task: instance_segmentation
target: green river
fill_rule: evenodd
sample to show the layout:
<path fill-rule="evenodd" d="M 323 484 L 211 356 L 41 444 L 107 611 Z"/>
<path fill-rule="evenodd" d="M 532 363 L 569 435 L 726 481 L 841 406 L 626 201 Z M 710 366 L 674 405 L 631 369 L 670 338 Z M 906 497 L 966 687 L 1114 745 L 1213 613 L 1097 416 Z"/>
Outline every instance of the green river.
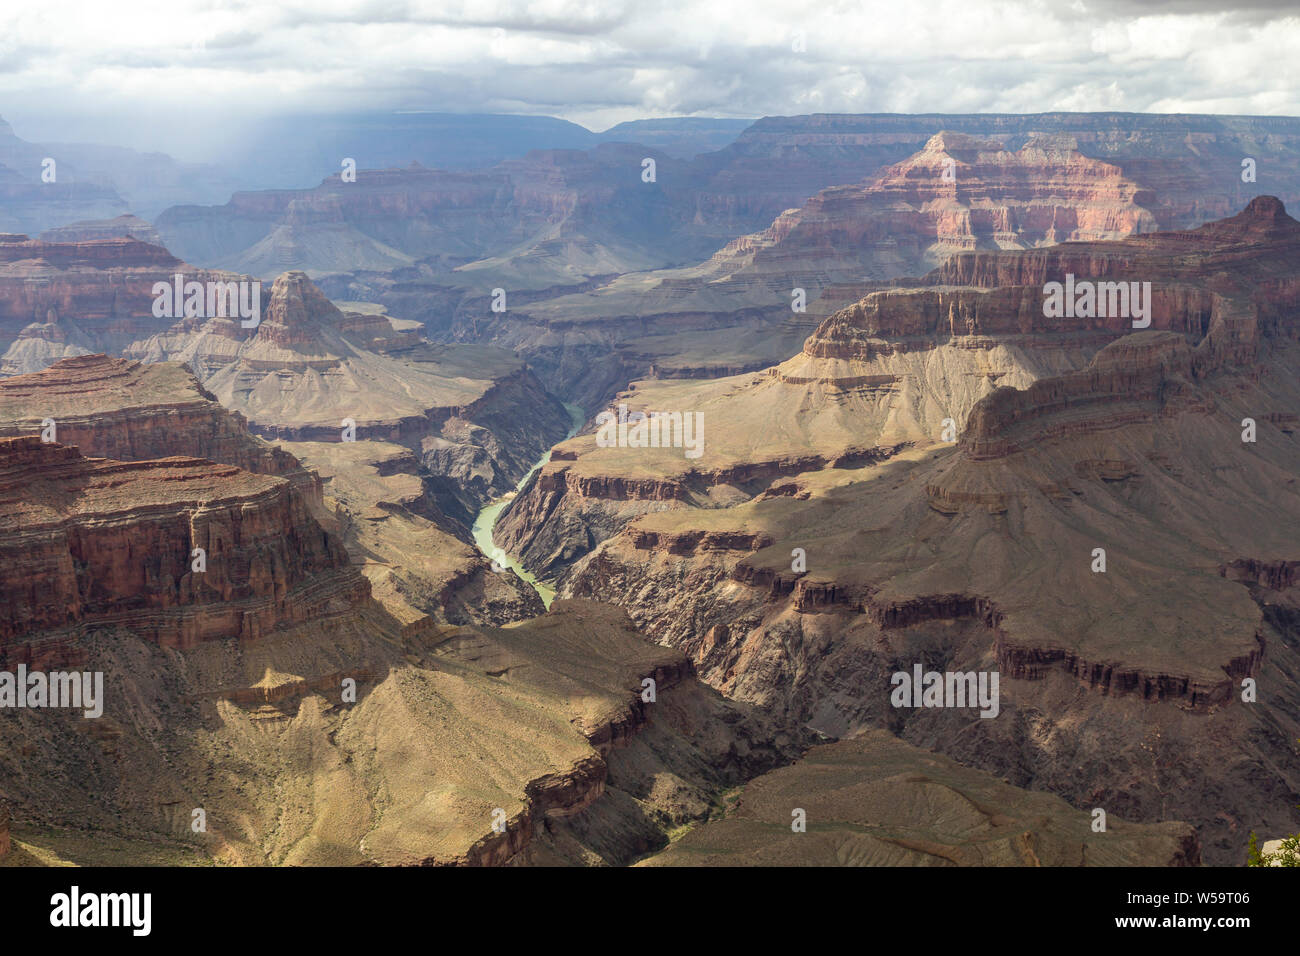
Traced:
<path fill-rule="evenodd" d="M 524 486 L 536 471 L 550 460 L 552 450 L 548 450 L 519 482 L 514 490 L 502 496 L 483 508 L 476 517 L 472 530 L 474 543 L 489 560 L 494 560 L 512 570 L 523 580 L 532 586 L 543 600 L 548 609 L 556 595 L 554 589 L 546 584 L 538 581 L 533 574 L 520 565 L 513 557 L 498 550 L 493 539 L 493 529 L 499 514 Z M 586 412 L 577 404 L 563 403 L 571 418 L 571 427 L 566 437 L 573 437 L 586 421 Z"/>

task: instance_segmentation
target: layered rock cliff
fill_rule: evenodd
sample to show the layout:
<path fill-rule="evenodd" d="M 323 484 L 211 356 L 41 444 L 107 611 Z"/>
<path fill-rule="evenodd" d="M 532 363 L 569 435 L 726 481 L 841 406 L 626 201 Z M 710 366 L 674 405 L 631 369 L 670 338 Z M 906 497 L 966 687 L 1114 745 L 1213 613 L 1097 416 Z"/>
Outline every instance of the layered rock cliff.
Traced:
<path fill-rule="evenodd" d="M 40 372 L 0 380 L 0 435 L 38 434 L 52 421 L 57 442 L 78 447 L 84 456 L 134 461 L 180 456 L 207 459 L 255 473 L 287 477 L 319 503 L 319 479 L 305 470 L 293 456 L 252 436 L 241 414 L 224 409 L 187 368 L 173 363 L 145 364 L 100 354 L 62 360 Z"/>
<path fill-rule="evenodd" d="M 0 346 L 6 350 L 0 361 L 0 376 L 38 371 L 63 356 L 102 352 L 120 353 L 138 340 L 146 339 L 170 327 L 176 319 L 155 315 L 155 283 L 173 284 L 178 273 L 187 281 L 247 281 L 247 277 L 189 266 L 160 246 L 126 237 L 70 241 L 30 240 L 26 235 L 0 235 Z"/>
<path fill-rule="evenodd" d="M 0 439 L 0 539 L 11 573 L 6 576 L 0 633 L 7 661 L 45 660 L 47 647 L 56 659 L 69 641 L 96 628 L 123 627 L 162 647 L 188 647 L 202 641 L 229 638 L 251 640 L 284 625 L 323 620 L 369 600 L 368 584 L 351 564 L 344 548 L 317 523 L 306 500 L 286 480 L 197 459 L 170 458 L 130 463 L 84 457 L 77 449 L 31 437 Z"/>
<path fill-rule="evenodd" d="M 774 382 L 806 390 L 780 403 L 803 428 L 843 412 L 862 438 L 914 436 L 911 449 L 862 468 L 808 470 L 743 494 L 637 517 L 575 564 L 561 593 L 615 600 L 654 637 L 687 650 L 705 679 L 725 692 L 840 735 L 873 724 L 1002 777 L 1137 821 L 1177 817 L 1197 824 L 1210 863 L 1240 860 L 1245 821 L 1294 826 L 1285 807 L 1300 789 L 1295 673 L 1294 527 L 1300 527 L 1294 419 L 1297 404 L 1300 227 L 1273 199 L 1258 199 L 1239 216 L 1195 230 L 1019 252 L 962 254 L 949 261 L 953 271 L 991 260 L 1018 285 L 953 288 L 938 274 L 899 292 L 879 292 L 828 320 L 797 357 L 762 377 L 673 393 L 676 408 L 718 408 L 705 435 L 724 450 L 799 434 L 779 418 L 761 423 L 747 411 Z M 1149 280 L 1156 291 L 1150 331 L 1119 321 L 1042 322 L 1043 285 L 1068 267 L 1081 279 Z M 890 675 L 919 663 L 928 670 L 1000 672 L 1002 704 L 994 720 L 963 708 L 900 709 L 890 704 Z M 605 460 L 612 477 L 661 468 L 662 450 L 628 448 Z"/>

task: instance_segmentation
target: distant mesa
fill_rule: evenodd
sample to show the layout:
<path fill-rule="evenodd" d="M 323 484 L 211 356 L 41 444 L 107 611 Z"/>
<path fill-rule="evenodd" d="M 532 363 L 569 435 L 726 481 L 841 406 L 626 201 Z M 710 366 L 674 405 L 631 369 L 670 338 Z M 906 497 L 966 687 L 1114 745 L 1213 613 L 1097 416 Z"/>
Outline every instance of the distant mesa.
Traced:
<path fill-rule="evenodd" d="M 115 238 L 130 238 L 161 247 L 163 241 L 152 224 L 134 215 L 125 214 L 111 219 L 82 221 L 46 230 L 38 237 L 42 242 L 59 243 L 76 243 Z"/>

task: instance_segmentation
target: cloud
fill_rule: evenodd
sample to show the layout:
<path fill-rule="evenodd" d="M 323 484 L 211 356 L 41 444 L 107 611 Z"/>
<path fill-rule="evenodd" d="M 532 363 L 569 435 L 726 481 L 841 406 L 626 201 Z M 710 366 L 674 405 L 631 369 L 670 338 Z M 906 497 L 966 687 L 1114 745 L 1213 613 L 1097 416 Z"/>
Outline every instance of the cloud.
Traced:
<path fill-rule="evenodd" d="M 1300 48 L 1300 20 L 1289 3 L 1254 0 L 1230 5 L 1203 0 L 1080 0 L 1063 4 L 1032 0 L 942 0 L 918 3 L 829 1 L 812 7 L 789 0 L 302 0 L 281 3 L 172 0 L 163 16 L 149 0 L 122 0 L 100 5 L 47 0 L 37 5 L 7 4 L 0 16 L 0 103 L 24 136 L 49 139 L 59 124 L 86 127 L 87 119 L 138 116 L 133 134 L 164 150 L 178 128 L 149 124 L 149 116 L 200 126 L 197 118 L 398 109 L 555 114 L 595 128 L 646 116 L 697 114 L 740 117 L 814 112 L 950 112 L 1108 109 L 1300 114 L 1300 77 L 1293 51 Z"/>

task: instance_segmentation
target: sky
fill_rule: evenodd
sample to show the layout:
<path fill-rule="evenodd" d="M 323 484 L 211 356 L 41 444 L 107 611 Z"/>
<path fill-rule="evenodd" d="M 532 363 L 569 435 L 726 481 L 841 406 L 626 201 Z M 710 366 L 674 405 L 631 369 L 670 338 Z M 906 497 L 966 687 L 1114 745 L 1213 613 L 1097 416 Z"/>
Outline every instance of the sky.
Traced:
<path fill-rule="evenodd" d="M 1014 112 L 1110 110 L 1300 115 L 1300 5 L 1293 2 L 1218 3 L 1211 0 L 1012 0 L 905 0 L 808 3 L 804 0 L 344 0 L 86 0 L 7 1 L 0 10 L 0 113 L 28 140 L 95 140 L 198 157 L 204 135 L 249 116 L 401 109 L 554 115 L 600 130 L 627 119 L 687 115 L 746 118 L 819 112 Z"/>

